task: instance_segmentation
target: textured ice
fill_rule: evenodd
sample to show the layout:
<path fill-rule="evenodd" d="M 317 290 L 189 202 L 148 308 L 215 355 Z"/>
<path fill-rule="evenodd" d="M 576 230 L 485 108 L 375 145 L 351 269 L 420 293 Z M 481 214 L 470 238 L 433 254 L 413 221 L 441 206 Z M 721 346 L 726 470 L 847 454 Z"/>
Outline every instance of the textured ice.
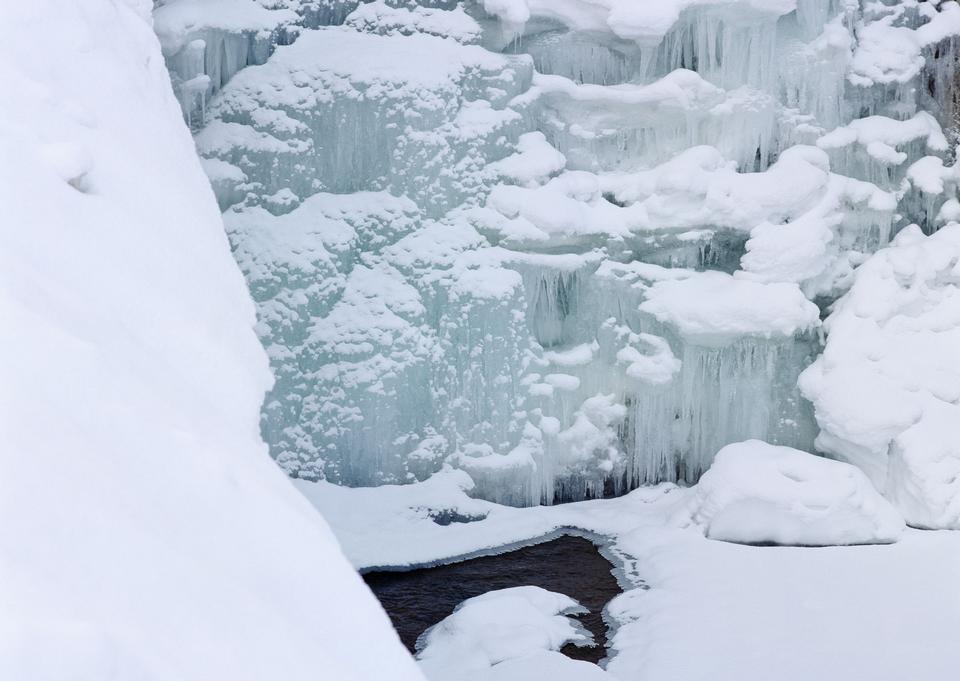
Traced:
<path fill-rule="evenodd" d="M 210 106 L 210 122 L 197 137 L 200 154 L 224 160 L 240 167 L 248 176 L 248 190 L 263 196 L 286 188 L 302 198 L 321 190 L 343 192 L 372 188 L 404 193 L 430 212 L 441 213 L 483 191 L 483 184 L 494 178 L 483 174 L 484 163 L 507 156 L 511 150 L 505 139 L 521 134 L 521 114 L 503 105 L 511 94 L 517 94 L 531 75 L 528 59 L 498 55 L 445 38 L 419 33 L 394 38 L 336 27 L 306 32 L 292 45 L 280 47 L 266 64 L 242 71 Z"/>
<path fill-rule="evenodd" d="M 291 18 L 270 33 L 265 57 L 236 73 L 208 100 L 196 142 L 226 218 L 232 246 L 259 305 L 259 332 L 278 380 L 264 406 L 262 427 L 275 459 L 294 477 L 356 485 L 422 481 L 449 464 L 470 472 L 475 495 L 519 505 L 622 493 L 639 484 L 697 480 L 724 444 L 754 438 L 813 452 L 818 426 L 795 381 L 821 350 L 819 318 L 850 288 L 858 268 L 910 221 L 931 232 L 960 214 L 949 142 L 956 133 L 952 91 L 957 9 L 955 2 L 853 5 L 835 0 L 679 0 L 670 2 L 495 0 L 466 4 L 377 1 L 369 3 L 264 2 L 248 24 L 221 27 L 261 36 L 267 19 Z M 196 18 L 196 26 L 226 24 L 223 18 Z M 194 37 L 182 27 L 183 50 Z"/>

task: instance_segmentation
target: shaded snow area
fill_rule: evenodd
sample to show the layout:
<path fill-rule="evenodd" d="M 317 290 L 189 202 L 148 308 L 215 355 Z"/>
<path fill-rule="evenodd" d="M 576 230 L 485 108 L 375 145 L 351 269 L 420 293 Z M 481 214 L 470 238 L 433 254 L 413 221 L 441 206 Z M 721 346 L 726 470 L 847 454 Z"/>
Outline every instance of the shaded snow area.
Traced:
<path fill-rule="evenodd" d="M 270 460 L 257 428 L 261 400 L 271 381 L 266 357 L 252 330 L 255 311 L 229 249 L 216 203 L 201 170 L 150 23 L 150 3 L 112 0 L 0 2 L 0 24 L 8 30 L 0 49 L 0 78 L 6 87 L 0 110 L 0 345 L 2 352 L 0 420 L 0 678 L 11 681 L 210 681 L 423 679 L 372 596 L 344 558 L 330 529 Z"/>
<path fill-rule="evenodd" d="M 257 305 L 258 329 L 276 379 L 261 412 L 261 430 L 274 459 L 293 478 L 357 486 L 413 483 L 452 465 L 470 474 L 475 496 L 511 505 L 547 504 L 621 494 L 642 485 L 695 483 L 725 445 L 752 439 L 844 459 L 864 469 L 873 484 L 917 527 L 957 527 L 957 454 L 948 441 L 949 369 L 918 391 L 876 364 L 876 348 L 842 349 L 867 331 L 841 323 L 869 290 L 892 239 L 900 232 L 930 234 L 960 218 L 952 145 L 956 135 L 954 78 L 960 7 L 955 1 L 863 3 L 830 0 L 472 0 L 465 3 L 335 0 L 159 0 L 153 14 L 172 82 L 219 202 L 233 251 Z M 952 345 L 938 329 L 925 344 L 896 330 L 918 307 L 907 303 L 876 314 L 890 365 L 953 367 Z M 887 279 L 930 307 L 943 306 L 953 286 L 947 277 L 923 293 L 897 275 Z M 865 399 L 882 375 L 912 395 L 900 401 L 890 389 Z M 911 330 L 936 329 L 942 313 L 915 317 Z"/>

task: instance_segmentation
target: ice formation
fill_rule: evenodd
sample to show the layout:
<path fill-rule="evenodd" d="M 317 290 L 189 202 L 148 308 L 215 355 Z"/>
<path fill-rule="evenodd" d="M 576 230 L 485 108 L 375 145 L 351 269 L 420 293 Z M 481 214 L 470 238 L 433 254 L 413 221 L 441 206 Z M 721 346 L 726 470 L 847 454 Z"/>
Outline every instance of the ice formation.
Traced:
<path fill-rule="evenodd" d="M 0 48 L 0 79 L 11 88 L 0 104 L 0 376 L 0 678 L 13 681 L 120 680 L 245 681 L 317 679 L 317 675 L 340 681 L 423 680 L 377 603 L 346 561 L 330 529 L 273 464 L 256 429 L 261 400 L 271 381 L 266 357 L 253 332 L 254 309 L 223 233 L 220 215 L 193 148 L 150 24 L 150 3 L 133 0 L 0 2 L 0 24 L 9 30 Z M 51 42 L 38 51 L 37 35 Z"/>
<path fill-rule="evenodd" d="M 292 477 L 357 485 L 423 481 L 449 463 L 471 474 L 476 495 L 516 505 L 596 497 L 659 481 L 695 482 L 724 445 L 749 439 L 837 454 L 840 439 L 881 461 L 887 447 L 839 434 L 822 398 L 805 388 L 817 408 L 817 421 L 796 380 L 821 351 L 821 317 L 851 288 L 858 268 L 911 222 L 929 234 L 960 216 L 950 145 L 955 135 L 954 76 L 960 9 L 956 2 L 855 3 L 844 0 L 479 0 L 466 3 L 332 0 L 243 0 L 225 12 L 218 1 L 166 0 L 154 12 L 172 77 L 224 213 L 231 242 L 259 307 L 259 333 L 278 379 L 263 408 L 261 428 L 275 458 Z M 905 511 L 910 522 L 940 526 L 952 522 L 944 500 L 931 517 Z M 920 483 L 912 463 L 909 490 L 895 493 L 902 507 Z M 832 321 L 822 364 L 842 341 Z M 950 362 L 945 350 L 930 362 Z"/>
<path fill-rule="evenodd" d="M 960 311 L 960 225 L 951 224 L 926 237 L 914 226 L 902 231 L 890 247 L 879 252 L 856 271 L 854 285 L 826 320 L 827 342 L 822 356 L 800 376 L 803 392 L 813 402 L 821 431 L 816 443 L 820 449 L 860 466 L 904 515 L 911 526 L 960 529 Z"/>
<path fill-rule="evenodd" d="M 864 474 L 856 467 L 785 447 L 774 446 L 760 441 L 747 441 L 726 446 L 718 452 L 712 465 L 696 485 L 689 509 L 690 522 L 702 528 L 708 538 L 742 543 L 816 546 L 891 542 L 899 538 L 904 528 L 904 521 L 895 509 L 876 490 Z"/>

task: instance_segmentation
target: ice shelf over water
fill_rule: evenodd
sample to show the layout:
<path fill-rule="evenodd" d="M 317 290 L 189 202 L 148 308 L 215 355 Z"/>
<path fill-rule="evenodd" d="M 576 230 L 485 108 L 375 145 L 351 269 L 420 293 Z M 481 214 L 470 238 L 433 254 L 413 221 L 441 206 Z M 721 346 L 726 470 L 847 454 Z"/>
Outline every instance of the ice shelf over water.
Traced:
<path fill-rule="evenodd" d="M 477 496 L 518 506 L 618 494 L 645 483 L 696 481 L 724 445 L 748 439 L 837 455 L 859 464 L 917 525 L 956 525 L 951 473 L 959 454 L 944 443 L 948 389 L 925 384 L 912 412 L 871 409 L 853 421 L 844 394 L 868 387 L 872 369 L 831 368 L 864 285 L 902 245 L 874 257 L 898 232 L 930 234 L 960 217 L 951 146 L 955 140 L 954 77 L 960 10 L 956 2 L 855 3 L 844 0 L 502 0 L 363 3 L 317 0 L 218 2 L 167 0 L 154 10 L 168 65 L 224 214 L 231 243 L 259 308 L 259 332 L 278 380 L 262 408 L 262 431 L 276 460 L 293 477 L 361 486 L 424 480 L 448 464 L 470 473 Z M 916 348 L 933 367 L 954 361 L 946 342 Z M 922 301 L 933 308 L 953 289 L 939 282 Z M 912 345 L 887 340 L 891 361 L 912 352 Z M 921 457 L 945 461 L 934 478 Z M 916 489 L 937 489 L 932 502 Z"/>

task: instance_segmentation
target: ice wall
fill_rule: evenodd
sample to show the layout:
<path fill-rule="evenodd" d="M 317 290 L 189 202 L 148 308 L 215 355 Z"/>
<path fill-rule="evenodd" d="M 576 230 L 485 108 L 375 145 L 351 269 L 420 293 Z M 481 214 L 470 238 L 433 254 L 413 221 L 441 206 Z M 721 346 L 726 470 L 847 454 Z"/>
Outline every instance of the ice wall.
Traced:
<path fill-rule="evenodd" d="M 216 203 L 201 170 L 150 23 L 150 4 L 128 0 L 36 0 L 0 4 L 0 24 L 9 31 L 0 48 L 0 78 L 9 88 L 0 106 L 0 376 L 0 602 L 0 678 L 27 681 L 180 679 L 186 681 L 328 678 L 349 681 L 422 678 L 379 606 L 343 556 L 328 526 L 272 463 L 256 426 L 263 396 L 271 383 L 266 357 L 253 332 L 254 307 L 230 252 Z"/>
<path fill-rule="evenodd" d="M 697 480 L 722 445 L 752 437 L 811 451 L 819 428 L 795 381 L 821 350 L 821 317 L 850 287 L 857 268 L 911 221 L 930 233 L 960 212 L 952 163 L 954 44 L 960 29 L 960 7 L 954 2 L 857 3 L 843 0 L 682 0 L 648 3 L 625 0 L 487 0 L 465 3 L 376 0 L 344 13 L 329 2 L 325 22 L 310 21 L 299 3 L 263 3 L 266 12 L 295 14 L 267 61 L 237 72 L 207 103 L 196 141 L 222 207 L 235 253 L 259 305 L 259 330 L 278 380 L 264 407 L 262 426 L 273 455 L 292 476 L 361 485 L 424 479 L 446 463 L 468 470 L 482 496 L 516 505 L 619 493 L 645 482 Z"/>

